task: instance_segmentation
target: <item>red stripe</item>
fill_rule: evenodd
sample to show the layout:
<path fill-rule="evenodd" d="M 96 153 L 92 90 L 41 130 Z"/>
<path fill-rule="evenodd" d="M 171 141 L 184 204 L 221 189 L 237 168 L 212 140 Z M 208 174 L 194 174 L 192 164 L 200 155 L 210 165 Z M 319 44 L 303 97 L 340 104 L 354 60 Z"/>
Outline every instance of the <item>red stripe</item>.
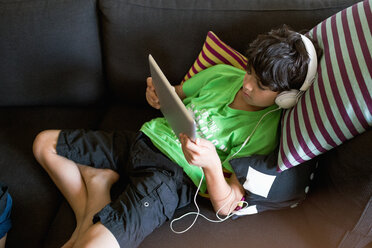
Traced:
<path fill-rule="evenodd" d="M 247 63 L 245 59 L 243 58 L 241 54 L 236 51 L 229 46 L 219 40 L 213 33 L 209 32 L 208 35 L 208 37 L 212 40 L 223 50 L 231 56 L 244 68 L 245 68 Z"/>
<path fill-rule="evenodd" d="M 294 116 L 295 130 L 298 142 L 305 154 L 311 158 L 315 157 L 316 155 L 312 153 L 312 152 L 309 148 L 306 143 L 307 143 L 304 139 L 304 138 L 300 129 L 298 114 L 298 112 L 300 108 L 298 107 L 296 107 L 294 111 Z M 305 97 L 302 97 L 301 101 L 301 105 L 302 107 L 305 103 Z"/>
<path fill-rule="evenodd" d="M 189 80 L 191 77 L 190 70 L 187 75 Z"/>
<path fill-rule="evenodd" d="M 192 72 L 193 70 L 194 75 L 198 73 L 198 72 L 195 67 L 195 63 L 194 63 L 191 68 Z"/>
<path fill-rule="evenodd" d="M 203 70 L 207 68 L 207 67 L 203 65 L 199 59 L 199 57 L 196 62 L 197 62 L 198 66 Z"/>
<path fill-rule="evenodd" d="M 279 151 L 282 158 L 282 160 L 284 160 L 285 156 L 283 150 L 284 152 L 283 141 L 285 132 L 284 127 L 284 122 L 286 114 L 286 110 L 284 110 L 281 118 L 281 132 L 280 143 L 280 147 Z M 277 168 L 277 172 L 278 171 L 280 172 L 281 170 L 278 164 Z M 286 165 L 283 161 L 283 163 L 286 167 Z"/>
<path fill-rule="evenodd" d="M 361 34 L 363 34 L 363 32 L 362 27 L 360 23 L 360 19 L 358 17 L 358 22 L 356 22 L 356 26 L 357 32 L 363 53 L 363 54 L 365 57 L 366 63 L 370 74 L 372 74 L 372 60 L 371 55 L 369 51 L 367 41 L 366 43 L 365 36 Z M 364 12 L 365 13 L 368 24 L 368 26 L 371 34 L 372 22 L 372 16 L 370 4 L 370 1 L 367 0 L 363 2 Z M 353 13 L 354 15 L 354 10 Z"/>
<path fill-rule="evenodd" d="M 322 120 L 321 117 L 318 106 L 315 96 L 315 90 L 312 89 L 309 93 L 311 106 L 314 114 L 314 118 L 318 128 L 323 137 L 326 141 L 327 143 L 333 147 L 337 146 L 337 145 L 333 140 L 326 129 Z M 320 65 L 318 68 L 318 88 L 321 88 L 321 85 L 324 89 L 324 82 L 322 76 L 322 70 Z M 313 34 L 313 38 L 316 42 L 317 40 L 317 30 L 319 26 L 319 25 L 314 28 Z M 321 25 L 326 22 L 323 22 Z"/>
<path fill-rule="evenodd" d="M 363 116 L 355 99 L 355 96 L 347 74 L 341 49 L 336 21 L 336 16 L 334 15 L 331 19 L 332 32 L 333 36 L 335 50 L 335 54 L 337 59 L 337 63 L 341 74 L 342 80 L 343 81 L 338 83 L 343 84 L 348 95 L 348 98 L 356 113 L 359 112 Z M 331 81 L 331 88 L 335 90 L 332 91 L 339 111 L 344 122 L 352 135 L 355 136 L 359 133 L 358 132 L 355 127 L 346 110 L 339 91 L 338 84 L 335 79 Z M 343 17 L 347 23 L 346 16 Z M 345 9 L 342 13 L 346 13 Z M 341 85 L 339 87 L 343 87 Z"/>
<path fill-rule="evenodd" d="M 306 105 L 306 101 L 304 100 L 301 106 L 306 130 L 311 141 L 319 152 L 323 153 L 327 151 L 320 143 L 317 138 L 313 131 L 313 128 L 311 127 L 311 123 L 307 109 Z M 309 99 L 310 97 L 310 91 L 314 91 L 314 88 L 312 87 L 308 90 L 309 92 Z"/>
<path fill-rule="evenodd" d="M 291 136 L 291 131 L 290 116 L 296 112 L 297 111 L 295 107 L 288 110 L 289 112 L 287 118 L 286 132 L 287 134 L 287 144 L 290 152 L 292 156 L 298 163 L 302 163 L 305 162 L 298 153 L 296 148 L 293 143 Z M 296 127 L 296 119 L 294 119 L 295 125 L 295 129 Z M 297 133 L 296 131 L 296 135 L 297 137 Z"/>
<path fill-rule="evenodd" d="M 204 49 L 202 51 L 202 56 L 207 62 L 208 63 L 211 65 L 215 65 L 217 63 L 212 60 L 205 54 Z"/>
<path fill-rule="evenodd" d="M 232 65 L 230 62 L 221 55 L 207 43 L 205 43 L 206 49 L 217 58 L 225 64 Z"/>
<path fill-rule="evenodd" d="M 324 87 L 324 84 L 319 84 L 319 89 L 328 118 L 329 121 L 333 129 L 338 137 L 341 141 L 345 141 L 346 139 L 339 126 L 338 125 L 337 121 L 334 116 L 327 97 L 326 91 Z M 326 22 L 324 21 L 321 26 L 322 39 L 324 44 L 324 52 L 325 62 L 330 84 L 335 86 L 335 78 L 333 73 L 331 60 L 329 46 L 326 31 Z"/>
<path fill-rule="evenodd" d="M 364 129 L 368 129 L 369 125 L 364 116 L 359 106 L 358 102 L 354 93 L 352 87 L 350 80 L 347 73 L 345 64 L 342 56 L 338 56 L 342 52 L 338 37 L 335 43 L 337 52 L 336 52 L 340 69 L 341 74 L 344 81 L 345 88 L 349 98 L 350 102 L 359 121 Z M 345 35 L 346 44 L 348 48 L 348 51 L 353 68 L 356 78 L 358 84 L 360 88 L 363 95 L 368 94 L 370 100 L 371 99 L 368 93 L 368 90 L 366 86 L 359 66 L 354 47 L 353 43 L 351 39 L 351 35 L 346 15 L 346 11 L 341 12 L 341 19 L 343 24 Z M 355 136 L 360 133 L 356 130 L 351 133 Z M 359 16 L 354 16 L 354 21 L 359 20 Z M 358 10 L 354 7 L 358 7 L 354 4 L 353 10 Z"/>
<path fill-rule="evenodd" d="M 371 53 L 369 52 L 368 45 L 365 39 L 365 36 L 363 28 L 360 22 L 359 11 L 358 13 L 357 5 L 354 5 L 352 8 L 353 17 L 358 37 L 358 40 L 362 50 L 362 53 L 366 62 L 367 67 L 371 78 L 372 70 L 372 62 Z M 356 62 L 354 67 L 354 63 L 352 63 L 358 83 L 362 93 L 364 100 L 367 104 L 368 110 L 372 116 L 372 106 L 371 95 L 370 95 L 364 79 L 361 72 L 357 62 L 354 47 L 349 48 L 349 53 L 352 52 L 353 58 Z M 372 27 L 372 15 L 370 10 L 369 1 L 364 1 L 363 5 L 367 19 L 370 31 Z M 349 27 L 347 22 L 345 22 L 347 29 L 348 33 L 350 33 Z M 351 44 L 351 37 L 348 37 L 347 44 Z M 362 124 L 365 129 L 368 129 L 369 126 L 367 122 L 367 125 Z M 367 30 L 364 31 L 367 32 Z"/>
<path fill-rule="evenodd" d="M 280 142 L 280 146 L 281 148 L 279 152 L 280 152 L 280 157 L 281 155 L 283 165 L 288 169 L 294 166 L 289 162 L 289 161 L 287 157 L 285 151 L 284 153 L 283 136 Z M 277 170 L 277 171 L 281 172 L 282 171 L 278 165 Z M 282 135 L 284 135 L 283 131 L 285 130 L 282 130 Z M 283 120 L 285 117 L 285 115 L 283 115 Z M 288 127 L 288 123 L 286 126 Z M 283 126 L 282 126 L 283 128 L 285 127 Z M 287 109 L 286 111 L 288 111 Z"/>
<path fill-rule="evenodd" d="M 314 112 L 314 118 L 316 122 L 318 128 L 323 137 L 329 145 L 333 146 L 331 147 L 336 147 L 337 145 L 330 135 L 325 127 L 320 114 L 314 91 L 310 91 L 309 93 L 311 100 L 310 100 L 313 112 Z M 322 77 L 318 77 L 318 82 L 319 88 L 321 88 L 320 85 L 323 85 L 322 89 L 324 87 L 324 83 Z M 318 70 L 318 73 L 320 74 L 322 73 L 321 66 Z"/>
<path fill-rule="evenodd" d="M 290 118 L 293 113 L 295 109 L 295 107 L 287 110 L 289 112 L 287 118 L 286 132 L 287 136 L 287 142 L 288 148 L 293 158 L 297 161 L 299 156 L 296 149 L 293 144 L 291 136 L 291 125 Z"/>

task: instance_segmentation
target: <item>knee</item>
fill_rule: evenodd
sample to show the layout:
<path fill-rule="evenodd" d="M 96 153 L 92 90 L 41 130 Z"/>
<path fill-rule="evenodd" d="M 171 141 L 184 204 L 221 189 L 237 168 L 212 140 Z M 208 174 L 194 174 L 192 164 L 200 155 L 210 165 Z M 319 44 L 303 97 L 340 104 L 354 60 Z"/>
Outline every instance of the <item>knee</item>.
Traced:
<path fill-rule="evenodd" d="M 80 236 L 76 243 L 75 243 L 73 247 L 82 248 L 108 247 L 115 248 L 119 248 L 120 246 L 114 235 L 103 225 L 99 222 L 90 227 L 82 236 Z"/>
<path fill-rule="evenodd" d="M 46 130 L 41 132 L 35 137 L 33 144 L 33 152 L 36 159 L 40 162 L 47 154 L 52 153 L 56 154 L 56 146 L 60 130 Z"/>
<path fill-rule="evenodd" d="M 89 166 L 81 165 L 80 168 L 81 173 L 87 186 L 88 187 L 92 187 L 97 189 L 103 187 L 107 187 L 105 188 L 110 189 L 112 185 L 118 181 L 120 177 L 118 173 L 110 169 L 103 169 L 93 168 Z"/>

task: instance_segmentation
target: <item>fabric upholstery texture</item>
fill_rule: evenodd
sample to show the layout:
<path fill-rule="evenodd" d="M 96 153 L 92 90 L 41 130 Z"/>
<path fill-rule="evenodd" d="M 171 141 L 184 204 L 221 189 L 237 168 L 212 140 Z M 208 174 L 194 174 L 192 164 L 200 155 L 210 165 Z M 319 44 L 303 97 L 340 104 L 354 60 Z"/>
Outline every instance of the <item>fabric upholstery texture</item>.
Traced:
<path fill-rule="evenodd" d="M 179 84 L 199 54 L 207 32 L 212 29 L 225 43 L 243 53 L 250 42 L 259 34 L 286 23 L 296 30 L 310 29 L 328 17 L 353 4 L 359 0 L 274 0 L 205 0 L 201 1 L 163 0 L 0 0 L 0 181 L 6 184 L 13 199 L 12 218 L 13 225 L 7 236 L 7 248 L 20 247 L 61 247 L 70 237 L 75 228 L 75 220 L 72 210 L 46 172 L 37 162 L 32 153 L 32 144 L 35 137 L 41 130 L 67 128 L 138 130 L 143 122 L 162 114 L 147 105 L 144 95 L 149 68 L 147 60 L 149 52 L 153 55 L 171 83 Z M 366 132 L 322 155 L 318 169 L 305 201 L 297 207 L 275 211 L 267 211 L 218 224 L 207 222 L 200 218 L 189 232 L 179 235 L 172 233 L 168 224 L 162 225 L 139 246 L 148 248 L 169 247 L 211 247 L 216 248 L 229 246 L 270 248 L 275 247 L 298 248 L 328 247 L 335 248 L 361 247 L 372 240 L 371 233 L 370 208 L 366 205 L 371 198 L 368 174 L 368 168 L 359 169 L 364 165 L 369 165 L 368 152 L 372 137 Z M 201 212 L 212 218 L 216 217 L 208 199 L 197 198 Z M 191 205 L 176 212 L 177 217 L 196 208 Z M 192 220 L 186 220 L 175 228 L 187 227 Z"/>
<path fill-rule="evenodd" d="M 341 11 L 325 20 L 311 30 L 310 34 L 323 50 L 323 55 L 318 67 L 318 75 L 313 85 L 303 96 L 295 107 L 284 112 L 282 123 L 282 132 L 278 162 L 278 170 L 282 171 L 307 161 L 335 147 L 367 130 L 372 124 L 372 58 L 372 42 L 371 33 L 372 27 L 371 0 L 366 0 Z"/>
<path fill-rule="evenodd" d="M 212 30 L 224 41 L 232 47 L 241 52 L 246 50 L 249 43 L 259 34 L 267 31 L 285 22 L 296 30 L 309 29 L 337 11 L 350 6 L 350 2 L 354 0 L 301 1 L 297 0 L 288 2 L 280 1 L 247 1 L 243 0 L 235 1 L 217 0 L 200 1 L 168 0 L 162 1 L 142 0 L 138 1 L 128 0 L 115 1 L 111 0 L 99 0 L 98 4 L 100 11 L 100 15 L 102 31 L 102 40 L 104 69 L 108 80 L 108 84 L 112 98 L 121 102 L 147 106 L 146 101 L 142 98 L 137 97 L 145 91 L 145 78 L 149 75 L 148 54 L 152 54 L 168 79 L 171 83 L 179 84 L 199 53 L 207 31 Z"/>
<path fill-rule="evenodd" d="M 46 105 L 50 104 L 59 105 L 73 104 L 84 105 L 99 102 L 104 94 L 103 78 L 100 43 L 96 9 L 96 4 L 94 0 L 70 0 L 64 1 L 52 0 L 50 1 L 0 1 L 0 73 L 1 77 L 0 106 Z"/>
<path fill-rule="evenodd" d="M 312 163 L 305 163 L 298 167 L 282 172 L 277 171 L 277 166 L 278 149 L 268 155 L 255 155 L 241 158 L 233 159 L 231 164 L 239 181 L 243 186 L 246 192 L 245 196 L 245 200 L 248 204 L 248 208 L 235 213 L 239 215 L 251 214 L 263 212 L 269 210 L 277 210 L 285 208 L 293 208 L 298 206 L 306 197 L 310 190 L 310 185 L 315 176 L 315 170 L 316 166 Z"/>

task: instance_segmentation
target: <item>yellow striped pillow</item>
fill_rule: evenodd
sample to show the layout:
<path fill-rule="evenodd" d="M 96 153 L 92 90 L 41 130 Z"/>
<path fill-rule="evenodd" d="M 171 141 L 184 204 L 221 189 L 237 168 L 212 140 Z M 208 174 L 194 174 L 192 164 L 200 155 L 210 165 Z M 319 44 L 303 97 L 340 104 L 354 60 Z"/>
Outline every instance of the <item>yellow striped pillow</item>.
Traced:
<path fill-rule="evenodd" d="M 207 68 L 217 64 L 227 64 L 245 70 L 247 63 L 247 59 L 243 55 L 232 48 L 222 41 L 210 30 L 208 33 L 202 49 L 194 63 L 185 76 L 182 83 L 190 78 L 199 72 Z"/>

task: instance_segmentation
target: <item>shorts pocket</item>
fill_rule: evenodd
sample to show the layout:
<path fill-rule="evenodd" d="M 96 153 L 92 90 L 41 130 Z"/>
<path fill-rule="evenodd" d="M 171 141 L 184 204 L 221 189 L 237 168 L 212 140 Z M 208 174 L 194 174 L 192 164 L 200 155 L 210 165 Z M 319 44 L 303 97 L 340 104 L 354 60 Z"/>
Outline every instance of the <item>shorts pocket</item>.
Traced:
<path fill-rule="evenodd" d="M 178 204 L 178 198 L 176 190 L 172 191 L 167 184 L 162 183 L 149 194 L 140 200 L 140 205 L 141 211 L 140 211 L 142 222 L 142 230 L 145 237 L 152 232 L 155 228 L 159 227 L 166 221 L 172 218 L 173 215 Z"/>
<path fill-rule="evenodd" d="M 168 185 L 164 183 L 160 186 L 160 187 L 156 189 L 156 191 L 158 195 L 163 206 L 163 213 L 167 218 L 169 221 L 173 216 L 175 211 L 178 205 L 178 197 L 176 189 L 176 185 L 172 185 L 174 190 L 173 192 Z"/>

